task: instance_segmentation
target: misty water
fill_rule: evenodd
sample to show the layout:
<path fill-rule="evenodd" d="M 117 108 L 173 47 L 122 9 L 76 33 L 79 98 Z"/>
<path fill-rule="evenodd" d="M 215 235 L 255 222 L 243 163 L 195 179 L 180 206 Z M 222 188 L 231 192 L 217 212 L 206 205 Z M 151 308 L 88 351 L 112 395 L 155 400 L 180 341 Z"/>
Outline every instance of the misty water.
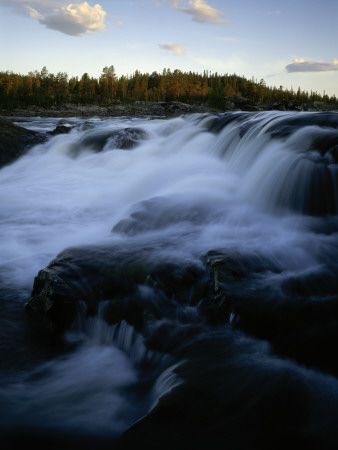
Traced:
<path fill-rule="evenodd" d="M 0 169 L 0 374 L 1 434 L 6 442 L 14 442 L 21 429 L 23 440 L 38 436 L 61 436 L 84 449 L 83 437 L 96 440 L 97 448 L 115 442 L 130 426 L 156 409 L 164 397 L 178 392 L 177 408 L 187 408 L 186 414 L 195 411 L 196 430 L 201 427 L 200 420 L 220 438 L 224 429 L 229 448 L 268 448 L 277 435 L 284 444 L 292 441 L 313 448 L 323 442 L 323 448 L 335 448 L 338 443 L 337 316 L 338 308 L 338 113 L 300 113 L 271 111 L 258 113 L 234 113 L 184 116 L 171 119 L 140 117 L 66 119 L 71 131 L 67 134 L 52 136 L 16 161 Z M 243 315 L 235 312 L 228 319 L 215 324 L 203 318 L 199 301 L 156 298 L 157 291 L 146 281 L 138 287 L 139 295 L 164 308 L 161 324 L 166 323 L 166 333 L 148 336 L 151 342 L 163 339 L 163 343 L 149 344 L 143 335 L 124 320 L 118 325 L 106 323 L 104 316 L 105 301 L 101 302 L 95 315 L 78 314 L 76 321 L 60 340 L 54 341 L 25 312 L 36 274 L 67 248 L 106 249 L 139 261 L 151 260 L 204 270 L 207 252 L 218 251 L 238 261 L 245 259 L 254 276 L 244 283 L 237 283 L 233 295 L 244 304 Z M 261 308 L 275 306 L 292 317 L 290 327 L 304 337 L 301 349 L 293 354 L 255 328 L 255 301 Z M 60 118 L 29 118 L 19 125 L 44 133 L 55 128 Z M 294 304 L 313 308 L 311 327 L 303 330 L 303 317 Z M 215 418 L 214 428 L 205 422 L 205 409 Z M 249 432 L 251 445 L 241 433 L 241 426 Z M 319 348 L 311 350 L 315 340 Z M 320 317 L 316 325 L 317 307 Z"/>

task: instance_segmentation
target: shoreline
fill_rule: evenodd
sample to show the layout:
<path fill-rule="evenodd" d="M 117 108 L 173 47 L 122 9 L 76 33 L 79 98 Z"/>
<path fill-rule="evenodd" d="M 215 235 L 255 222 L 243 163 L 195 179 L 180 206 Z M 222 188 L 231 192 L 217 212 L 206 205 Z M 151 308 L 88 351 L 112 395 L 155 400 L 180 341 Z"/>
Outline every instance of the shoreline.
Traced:
<path fill-rule="evenodd" d="M 37 107 L 26 109 L 0 110 L 0 116 L 5 117 L 57 117 L 61 118 L 66 117 L 90 117 L 94 116 L 103 117 L 142 116 L 163 117 L 170 118 L 186 114 L 201 113 L 218 113 L 222 111 L 202 105 L 191 105 L 180 102 L 144 102 L 138 101 L 131 104 L 113 104 L 108 106 L 68 104 L 57 106 L 53 106 L 49 108 Z"/>
<path fill-rule="evenodd" d="M 103 117 L 140 116 L 162 117 L 171 118 L 186 114 L 202 113 L 221 113 L 231 111 L 245 111 L 249 112 L 270 111 L 274 110 L 283 111 L 338 111 L 338 104 L 326 104 L 322 102 L 304 103 L 293 101 L 285 101 L 269 104 L 257 103 L 241 97 L 235 96 L 225 98 L 224 108 L 220 109 L 211 107 L 206 105 L 192 105 L 178 101 L 162 102 L 156 102 L 136 101 L 130 104 L 112 104 L 107 106 L 93 105 L 65 104 L 48 108 L 38 107 L 7 109 L 0 109 L 0 116 L 5 117 L 90 117 L 94 116 Z"/>

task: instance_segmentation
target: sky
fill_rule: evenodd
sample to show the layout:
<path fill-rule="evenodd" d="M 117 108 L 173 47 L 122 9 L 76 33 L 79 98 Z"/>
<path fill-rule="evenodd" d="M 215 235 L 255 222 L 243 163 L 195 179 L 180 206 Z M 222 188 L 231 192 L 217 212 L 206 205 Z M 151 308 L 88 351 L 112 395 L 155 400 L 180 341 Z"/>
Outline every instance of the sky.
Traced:
<path fill-rule="evenodd" d="M 49 73 L 67 72 L 69 77 L 76 76 L 81 77 L 84 72 L 95 78 L 100 76 L 104 67 L 113 65 L 118 76 L 131 75 L 137 70 L 143 73 L 161 72 L 165 68 L 202 73 L 206 70 L 220 74 L 235 74 L 251 79 L 263 80 L 270 86 L 316 91 L 321 94 L 338 95 L 338 0 L 99 0 L 95 1 L 67 0 L 0 0 L 0 70 L 24 74 L 47 67 Z"/>

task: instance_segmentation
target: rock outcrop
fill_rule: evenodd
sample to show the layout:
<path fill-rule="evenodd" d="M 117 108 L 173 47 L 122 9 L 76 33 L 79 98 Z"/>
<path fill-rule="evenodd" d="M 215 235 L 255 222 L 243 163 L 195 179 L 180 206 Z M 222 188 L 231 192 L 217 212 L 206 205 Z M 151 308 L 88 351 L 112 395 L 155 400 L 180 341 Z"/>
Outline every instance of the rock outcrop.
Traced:
<path fill-rule="evenodd" d="M 141 332 L 146 333 L 148 321 L 162 317 L 164 311 L 169 316 L 174 313 L 174 305 L 170 306 L 169 298 L 180 303 L 196 302 L 206 285 L 202 270 L 194 265 L 184 265 L 169 263 L 153 258 L 151 249 L 139 257 L 137 250 L 131 254 L 128 249 L 92 247 L 70 248 L 60 254 L 45 268 L 40 270 L 34 281 L 33 291 L 25 309 L 48 330 L 54 333 L 61 333 L 69 329 L 75 321 L 80 310 L 85 309 L 87 317 L 97 314 L 99 302 L 106 302 L 105 319 L 109 324 L 118 323 L 124 320 Z"/>
<path fill-rule="evenodd" d="M 338 376 L 338 366 L 332 355 L 338 334 L 335 328 L 338 309 L 338 302 L 335 296 L 336 284 L 335 269 L 317 277 L 284 280 L 279 287 L 261 285 L 261 276 L 265 272 L 278 274 L 278 268 L 268 261 L 252 255 L 242 256 L 213 251 L 206 255 L 203 267 L 192 264 L 170 263 L 153 258 L 151 249 L 140 257 L 137 250 L 131 253 L 127 249 L 90 247 L 67 249 L 37 275 L 27 309 L 50 331 L 59 333 L 69 329 L 74 322 L 80 309 L 84 307 L 88 316 L 97 314 L 99 302 L 106 301 L 105 319 L 109 324 L 120 323 L 123 319 L 144 335 L 153 350 L 162 351 L 156 338 L 156 322 L 174 320 L 178 304 L 196 308 L 200 316 L 199 323 L 205 322 L 212 327 L 227 324 L 257 338 L 270 342 L 278 354 L 334 374 Z M 310 296 L 317 298 L 321 301 L 309 301 Z M 276 299 L 276 288 L 280 295 Z M 297 296 L 297 301 L 291 298 Z"/>
<path fill-rule="evenodd" d="M 38 132 L 32 131 L 16 125 L 9 120 L 0 117 L 0 168 L 11 163 L 24 154 L 34 145 L 44 142 L 46 138 Z"/>

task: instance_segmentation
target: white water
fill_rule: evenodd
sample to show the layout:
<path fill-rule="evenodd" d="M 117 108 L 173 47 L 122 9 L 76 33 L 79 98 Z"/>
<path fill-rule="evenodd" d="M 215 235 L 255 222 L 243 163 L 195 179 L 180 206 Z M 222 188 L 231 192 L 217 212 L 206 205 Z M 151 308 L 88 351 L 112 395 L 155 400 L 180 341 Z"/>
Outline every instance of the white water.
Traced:
<path fill-rule="evenodd" d="M 148 138 L 141 141 L 133 151 L 112 150 L 108 144 L 102 153 L 93 153 L 86 149 L 76 157 L 72 157 L 72 146 L 94 130 L 82 131 L 82 127 L 74 129 L 70 134 L 53 137 L 47 144 L 38 146 L 16 162 L 0 170 L 1 214 L 0 234 L 1 242 L 0 270 L 6 282 L 31 288 L 34 277 L 50 260 L 67 247 L 106 241 L 119 242 L 126 238 L 120 234 L 112 234 L 110 229 L 134 210 L 143 210 L 142 202 L 156 197 L 164 212 L 169 208 L 177 214 L 172 221 L 169 217 L 170 228 L 154 232 L 149 226 L 152 236 L 137 236 L 132 239 L 172 240 L 169 251 L 180 257 L 193 258 L 213 248 L 225 248 L 235 251 L 264 255 L 279 262 L 282 268 L 303 270 L 315 265 L 321 248 L 332 244 L 330 237 L 319 236 L 314 247 L 312 233 L 305 230 L 315 219 L 293 214 L 287 210 L 281 215 L 273 201 L 280 184 L 289 182 L 286 178 L 291 166 L 295 167 L 299 154 L 292 154 L 287 147 L 288 142 L 268 139 L 254 128 L 242 142 L 232 138 L 237 130 L 236 126 L 229 126 L 216 135 L 207 131 L 209 118 L 194 117 L 169 120 L 123 119 L 93 120 L 96 129 L 122 129 L 126 127 L 139 127 L 146 131 Z M 148 214 L 153 215 L 159 209 L 156 205 Z M 42 129 L 41 119 L 34 128 Z M 222 154 L 226 146 L 229 150 L 224 158 Z M 31 129 L 37 120 L 32 119 Z"/>
<path fill-rule="evenodd" d="M 302 141 L 307 132 L 303 130 L 285 139 L 271 139 L 262 126 L 254 127 L 240 140 L 237 123 L 230 124 L 218 134 L 207 131 L 212 118 L 206 115 L 168 120 L 130 119 L 126 118 L 82 121 L 73 119 L 77 126 L 69 134 L 52 137 L 46 144 L 35 147 L 24 157 L 0 170 L 0 278 L 2 286 L 26 291 L 28 297 L 36 274 L 65 248 L 87 244 L 154 245 L 165 259 L 198 261 L 200 256 L 213 249 L 225 249 L 229 252 L 263 257 L 280 267 L 280 273 L 268 275 L 267 284 L 294 274 L 315 273 L 337 253 L 337 233 L 318 233 L 323 219 L 304 215 L 275 203 L 287 183 L 297 183 L 297 163 L 301 158 L 301 152 L 293 151 Z M 119 332 L 96 317 L 93 322 L 82 324 L 81 331 L 69 337 L 79 342 L 75 351 L 39 366 L 37 371 L 11 381 L 10 387 L 0 392 L 2 397 L 9 406 L 8 424 L 45 421 L 51 426 L 74 429 L 84 428 L 93 433 L 119 433 L 155 403 L 161 396 L 180 383 L 170 364 L 159 358 L 158 367 L 164 366 L 152 391 L 146 392 L 139 410 L 133 411 L 133 398 L 129 391 L 139 380 L 138 363 L 154 356 L 147 353 L 140 337 L 131 329 L 123 325 Z M 128 127 L 142 128 L 147 134 L 132 151 L 111 148 L 115 140 L 108 140 L 102 152 L 96 153 L 79 145 L 86 136 L 108 130 L 119 130 Z M 123 234 L 123 227 L 112 233 L 112 228 L 129 217 L 132 212 L 139 212 L 134 231 Z M 27 127 L 38 130 L 55 128 L 56 120 L 32 119 Z M 265 129 L 276 114 L 267 112 Z M 288 174 L 294 170 L 295 174 L 290 181 Z M 299 172 L 305 177 L 303 165 Z M 81 149 L 75 156 L 74 148 Z"/>

